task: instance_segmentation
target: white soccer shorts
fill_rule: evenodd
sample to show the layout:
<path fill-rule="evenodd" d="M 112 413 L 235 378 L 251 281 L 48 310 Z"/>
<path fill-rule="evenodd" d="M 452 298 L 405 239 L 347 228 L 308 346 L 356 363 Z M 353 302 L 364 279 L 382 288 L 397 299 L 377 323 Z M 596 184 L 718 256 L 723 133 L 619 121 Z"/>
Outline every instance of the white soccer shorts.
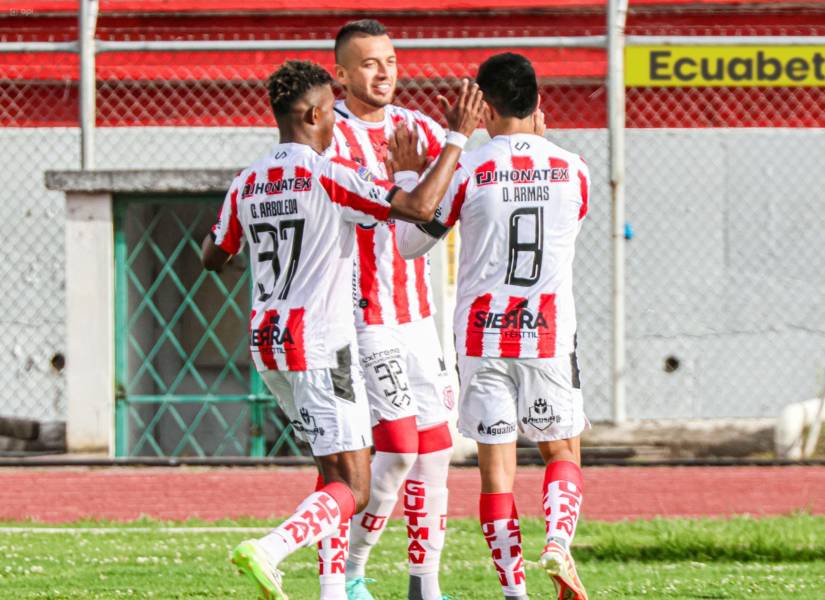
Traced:
<path fill-rule="evenodd" d="M 434 320 L 430 317 L 400 325 L 373 325 L 362 328 L 358 335 L 360 359 L 364 373 L 373 427 L 380 421 L 392 421 L 415 415 L 418 429 L 422 430 L 446 421 L 455 404 L 455 398 L 441 348 Z"/>
<path fill-rule="evenodd" d="M 292 425 L 297 437 L 307 442 L 311 447 L 313 456 L 323 456 L 371 447 L 372 439 L 368 402 L 361 368 L 352 358 L 350 348 L 346 347 L 338 353 L 339 366 L 334 369 L 314 369 L 303 371 L 289 371 L 269 370 L 260 372 L 261 377 L 278 401 L 280 406 Z"/>
<path fill-rule="evenodd" d="M 575 353 L 561 357 L 547 358 L 506 358 L 458 356 L 458 364 L 461 387 L 458 426 L 459 432 L 475 441 L 487 444 L 499 444 L 516 442 L 519 432 L 534 442 L 568 439 L 578 436 L 588 424 L 583 408 L 583 402 Z"/>

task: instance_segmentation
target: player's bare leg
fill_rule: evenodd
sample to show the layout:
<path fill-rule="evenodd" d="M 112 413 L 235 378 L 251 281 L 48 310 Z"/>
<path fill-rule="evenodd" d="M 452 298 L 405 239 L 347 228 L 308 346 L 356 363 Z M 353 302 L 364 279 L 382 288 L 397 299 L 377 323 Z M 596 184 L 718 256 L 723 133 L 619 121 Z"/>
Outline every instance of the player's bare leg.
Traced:
<path fill-rule="evenodd" d="M 494 444 L 486 444 L 478 442 L 478 457 L 482 486 L 479 509 L 479 514 L 482 531 L 486 539 L 505 599 L 510 600 L 527 600 L 527 592 L 518 515 L 512 491 L 516 472 L 516 443 Z"/>
<path fill-rule="evenodd" d="M 570 553 L 583 498 L 583 480 L 580 464 L 580 436 L 569 439 L 537 443 L 546 466 L 543 488 L 543 502 L 546 518 L 546 544 L 540 560 L 541 565 L 552 578 L 557 590 L 559 600 L 587 600 L 587 593 L 577 574 L 575 564 Z"/>
<path fill-rule="evenodd" d="M 287 598 L 281 586 L 281 574 L 277 567 L 289 555 L 301 548 L 315 544 L 324 538 L 338 533 L 342 522 L 347 522 L 355 511 L 364 507 L 369 499 L 370 472 L 369 467 L 369 448 L 340 453 L 315 458 L 325 485 L 309 495 L 289 518 L 265 537 L 245 541 L 233 550 L 232 561 L 244 573 L 258 584 L 260 593 L 267 600 L 274 598 Z"/>

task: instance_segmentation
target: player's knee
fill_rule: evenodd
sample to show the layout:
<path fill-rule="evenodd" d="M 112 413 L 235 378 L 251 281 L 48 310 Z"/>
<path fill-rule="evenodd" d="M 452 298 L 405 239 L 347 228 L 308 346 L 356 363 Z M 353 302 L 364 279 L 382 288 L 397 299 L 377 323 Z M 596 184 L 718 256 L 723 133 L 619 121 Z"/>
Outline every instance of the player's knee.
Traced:
<path fill-rule="evenodd" d="M 576 463 L 580 463 L 580 446 L 578 437 L 568 439 L 558 440 L 550 442 L 539 442 L 538 446 L 545 463 L 550 463 L 558 461 L 568 461 Z"/>
<path fill-rule="evenodd" d="M 350 485 L 355 502 L 355 514 L 362 512 L 367 506 L 370 499 L 370 489 L 369 480 L 364 480 L 359 478 L 359 480 Z"/>
<path fill-rule="evenodd" d="M 391 461 L 392 470 L 396 472 L 405 474 L 409 472 L 415 463 L 417 458 L 417 454 L 409 453 L 388 453 L 384 455 L 388 461 Z"/>

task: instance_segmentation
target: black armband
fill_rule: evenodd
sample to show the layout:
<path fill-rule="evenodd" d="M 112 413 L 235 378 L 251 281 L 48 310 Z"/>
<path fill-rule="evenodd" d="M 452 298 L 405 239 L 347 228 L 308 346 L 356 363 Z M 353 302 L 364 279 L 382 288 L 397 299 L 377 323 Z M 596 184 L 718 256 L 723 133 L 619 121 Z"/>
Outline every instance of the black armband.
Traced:
<path fill-rule="evenodd" d="M 418 229 L 436 239 L 442 238 L 450 229 L 434 219 L 426 224 L 421 224 L 417 225 Z"/>
<path fill-rule="evenodd" d="M 401 188 L 397 186 L 393 186 L 391 190 L 390 190 L 385 198 L 386 202 L 390 204 L 391 204 L 394 197 L 400 190 Z"/>

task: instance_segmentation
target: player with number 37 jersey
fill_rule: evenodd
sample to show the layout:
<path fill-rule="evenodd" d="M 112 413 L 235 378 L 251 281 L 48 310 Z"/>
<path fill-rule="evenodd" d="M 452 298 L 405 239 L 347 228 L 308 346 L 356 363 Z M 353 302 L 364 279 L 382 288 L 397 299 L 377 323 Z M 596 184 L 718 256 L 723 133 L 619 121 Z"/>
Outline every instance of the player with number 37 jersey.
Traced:
<path fill-rule="evenodd" d="M 207 270 L 220 272 L 230 259 L 241 251 L 245 239 L 249 245 L 253 279 L 253 302 L 249 331 L 252 353 L 259 375 L 276 398 L 297 436 L 308 443 L 320 470 L 316 491 L 305 498 L 294 514 L 263 538 L 244 541 L 233 550 L 232 562 L 258 585 L 258 596 L 286 598 L 278 565 L 296 550 L 340 534 L 355 513 L 366 507 L 369 496 L 370 419 L 349 293 L 356 224 L 372 224 L 392 218 L 424 223 L 432 218 L 438 200 L 445 192 L 460 154 L 461 144 L 448 145 L 426 177 L 409 193 L 388 182 L 375 179 L 365 168 L 324 152 L 331 145 L 335 118 L 331 76 L 322 68 L 306 61 L 287 61 L 268 81 L 270 101 L 280 132 L 280 142 L 270 154 L 236 176 L 228 192 L 216 225 L 202 243 L 202 263 Z M 472 131 L 480 116 L 480 93 L 465 80 L 457 105 L 462 131 Z M 405 165 L 418 163 L 417 147 L 401 143 L 396 160 Z"/>
<path fill-rule="evenodd" d="M 255 286 L 250 322 L 250 347 L 257 370 L 298 370 L 337 367 L 336 351 L 356 340 L 351 306 L 336 293 L 349 288 L 352 277 L 352 253 L 355 247 L 355 224 L 371 225 L 388 218 L 393 187 L 387 182 L 374 179 L 366 170 L 344 159 L 318 156 L 310 147 L 300 144 L 278 144 L 269 155 L 241 172 L 230 187 L 218 221 L 213 230 L 215 244 L 231 254 L 238 254 L 245 239 L 249 240 Z"/>

